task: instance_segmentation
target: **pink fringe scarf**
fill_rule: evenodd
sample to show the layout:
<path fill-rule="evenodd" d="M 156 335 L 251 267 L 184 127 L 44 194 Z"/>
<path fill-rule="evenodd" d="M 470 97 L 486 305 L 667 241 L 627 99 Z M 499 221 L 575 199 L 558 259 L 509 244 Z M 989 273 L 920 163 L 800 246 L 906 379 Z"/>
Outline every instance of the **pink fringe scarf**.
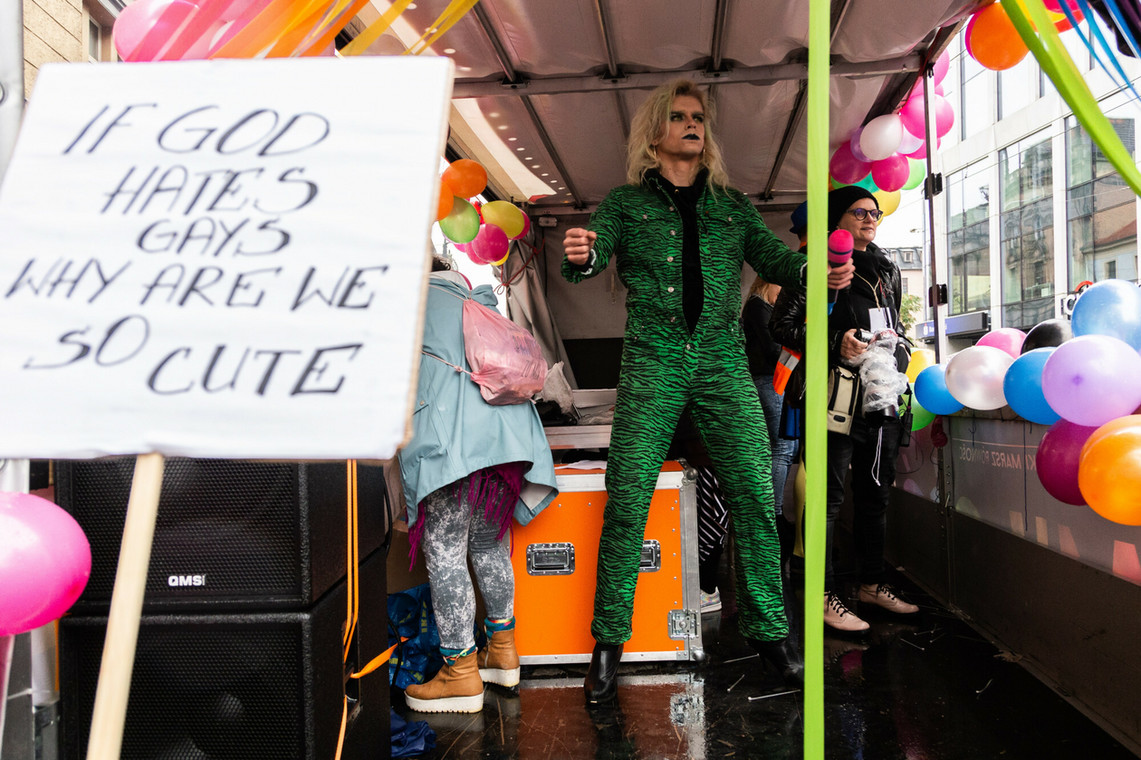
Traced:
<path fill-rule="evenodd" d="M 486 521 L 500 525 L 496 540 L 501 540 L 508 530 L 522 488 L 525 462 L 510 462 L 478 470 L 452 484 L 455 498 L 461 503 L 466 502 L 471 505 L 473 515 L 482 507 Z M 418 519 L 409 531 L 410 551 L 410 570 L 413 565 L 424 532 L 426 499 L 419 503 Z"/>

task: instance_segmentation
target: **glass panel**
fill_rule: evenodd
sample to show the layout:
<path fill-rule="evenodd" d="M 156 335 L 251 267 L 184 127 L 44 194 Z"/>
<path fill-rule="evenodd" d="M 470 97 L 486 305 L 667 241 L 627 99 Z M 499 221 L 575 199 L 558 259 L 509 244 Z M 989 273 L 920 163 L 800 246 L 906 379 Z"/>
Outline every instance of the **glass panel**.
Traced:
<path fill-rule="evenodd" d="M 1068 286 L 1071 291 L 1083 281 L 1096 281 L 1115 278 L 1135 280 L 1137 276 L 1136 200 L 1132 191 L 1072 116 L 1067 122 L 1067 198 Z M 1110 118 L 1111 123 L 1127 149 L 1134 152 L 1134 120 L 1130 118 Z"/>
<path fill-rule="evenodd" d="M 989 309 L 990 301 L 989 257 L 985 251 L 977 251 L 965 256 L 966 266 L 967 298 L 965 311 L 972 311 Z"/>
<path fill-rule="evenodd" d="M 92 19 L 88 19 L 88 53 L 90 61 L 100 61 L 100 47 L 101 49 L 100 26 Z"/>
<path fill-rule="evenodd" d="M 1040 97 L 1039 78 L 1039 67 L 1033 56 L 1027 55 L 1016 67 L 999 72 L 999 119 L 1006 118 L 1029 105 Z"/>
<path fill-rule="evenodd" d="M 981 308 L 989 308 L 989 187 L 987 183 L 988 170 L 982 161 L 953 176 L 949 182 L 948 199 L 949 216 L 950 314 L 957 314 Z"/>

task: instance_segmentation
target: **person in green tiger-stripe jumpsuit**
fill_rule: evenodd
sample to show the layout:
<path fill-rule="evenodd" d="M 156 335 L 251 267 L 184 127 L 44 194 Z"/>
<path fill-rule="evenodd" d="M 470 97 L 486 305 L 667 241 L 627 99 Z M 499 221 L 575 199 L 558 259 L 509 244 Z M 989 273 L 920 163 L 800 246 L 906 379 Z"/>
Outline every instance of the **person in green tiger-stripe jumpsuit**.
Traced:
<path fill-rule="evenodd" d="M 723 161 L 710 127 L 709 107 L 703 92 L 689 80 L 679 80 L 655 89 L 634 116 L 628 147 L 627 184 L 612 190 L 593 213 L 588 229 L 572 228 L 565 234 L 562 273 L 572 283 L 599 274 L 616 255 L 617 271 L 627 289 L 627 320 L 606 474 L 608 498 L 600 541 L 592 633 L 596 643 L 584 686 L 588 703 L 606 702 L 616 696 L 616 674 L 623 643 L 630 638 L 634 593 L 649 506 L 668 447 L 683 410 L 688 407 L 711 458 L 729 505 L 734 535 L 739 631 L 762 656 L 778 667 L 786 681 L 802 682 L 803 665 L 791 640 L 784 610 L 765 418 L 748 369 L 740 324 L 742 264 L 746 261 L 765 279 L 786 286 L 804 282 L 806 257 L 789 249 L 764 224 L 758 212 L 743 194 L 729 187 Z M 852 278 L 850 265 L 830 270 L 829 287 L 844 287 Z"/>

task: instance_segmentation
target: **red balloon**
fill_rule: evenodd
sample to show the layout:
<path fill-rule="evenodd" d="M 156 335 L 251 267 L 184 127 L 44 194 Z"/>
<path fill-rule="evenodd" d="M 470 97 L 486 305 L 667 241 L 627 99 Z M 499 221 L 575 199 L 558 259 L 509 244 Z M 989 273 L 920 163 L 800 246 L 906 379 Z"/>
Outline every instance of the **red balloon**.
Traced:
<path fill-rule="evenodd" d="M 482 224 L 475 238 L 468 246 L 468 255 L 475 262 L 481 264 L 487 264 L 499 261 L 507 254 L 509 246 L 508 238 L 502 229 L 492 224 Z"/>
<path fill-rule="evenodd" d="M 1036 470 L 1040 481 L 1049 494 L 1063 503 L 1074 505 L 1085 505 L 1085 499 L 1079 486 L 1079 468 L 1083 446 L 1097 428 L 1077 425 L 1063 418 L 1052 425 L 1042 438 L 1035 459 Z"/>
<path fill-rule="evenodd" d="M 889 192 L 900 190 L 906 183 L 910 175 L 910 165 L 907 158 L 897 153 L 877 161 L 872 164 L 871 174 L 874 182 L 879 189 Z"/>
<path fill-rule="evenodd" d="M 839 146 L 833 154 L 829 166 L 831 176 L 841 184 L 852 184 L 859 181 L 868 175 L 871 169 L 871 163 L 859 161 L 852 152 L 850 143 L 846 141 Z"/>

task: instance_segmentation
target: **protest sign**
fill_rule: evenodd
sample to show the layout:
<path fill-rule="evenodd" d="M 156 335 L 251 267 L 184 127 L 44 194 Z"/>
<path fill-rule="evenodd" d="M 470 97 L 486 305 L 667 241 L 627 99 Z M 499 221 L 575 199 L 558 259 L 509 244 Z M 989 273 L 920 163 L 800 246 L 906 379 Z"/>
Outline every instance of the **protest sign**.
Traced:
<path fill-rule="evenodd" d="M 419 346 L 429 232 L 436 211 L 439 158 L 444 146 L 453 64 L 442 58 L 372 57 L 43 66 L 0 195 L 0 386 L 6 403 L 0 457 L 69 458 L 153 452 L 177 456 L 330 459 L 391 457 L 406 435 Z"/>

